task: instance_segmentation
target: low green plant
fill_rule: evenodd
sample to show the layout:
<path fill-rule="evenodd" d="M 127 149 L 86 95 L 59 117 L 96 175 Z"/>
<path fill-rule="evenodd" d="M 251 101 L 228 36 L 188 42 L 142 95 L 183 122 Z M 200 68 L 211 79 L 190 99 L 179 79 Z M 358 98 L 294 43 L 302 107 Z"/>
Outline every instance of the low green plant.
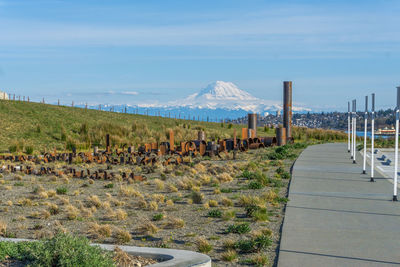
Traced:
<path fill-rule="evenodd" d="M 67 194 L 68 190 L 66 187 L 59 187 L 56 189 L 56 193 L 59 195 L 63 195 Z"/>
<path fill-rule="evenodd" d="M 263 186 L 260 182 L 256 181 L 252 181 L 248 184 L 248 188 L 251 189 L 256 190 L 258 189 L 262 189 L 263 187 Z"/>
<path fill-rule="evenodd" d="M 222 219 L 226 221 L 230 220 L 236 217 L 236 211 L 234 210 L 227 210 L 229 211 L 225 211 L 222 216 Z"/>
<path fill-rule="evenodd" d="M 26 154 L 31 155 L 33 154 L 34 148 L 31 146 L 26 146 L 25 148 Z"/>
<path fill-rule="evenodd" d="M 104 250 L 97 246 L 91 246 L 89 240 L 83 237 L 77 237 L 67 234 L 57 234 L 54 238 L 36 242 L 0 242 L 0 261 L 7 259 L 13 259 L 21 261 L 32 266 L 81 266 L 85 267 L 94 266 L 102 266 L 106 267 L 115 265 L 112 258 L 112 253 Z"/>
<path fill-rule="evenodd" d="M 153 221 L 160 221 L 165 217 L 164 214 L 160 213 L 153 215 Z"/>
<path fill-rule="evenodd" d="M 221 218 L 222 216 L 222 211 L 218 209 L 212 209 L 214 210 L 210 210 L 208 213 L 209 218 L 210 217 L 217 218 Z"/>
<path fill-rule="evenodd" d="M 230 188 L 222 188 L 220 189 L 221 193 L 231 193 L 232 191 L 232 189 Z"/>
<path fill-rule="evenodd" d="M 110 189 L 114 187 L 114 184 L 113 183 L 109 183 L 104 186 L 104 187 L 108 189 Z"/>
<path fill-rule="evenodd" d="M 248 253 L 259 252 L 259 251 L 268 247 L 272 245 L 272 240 L 266 235 L 262 234 L 252 239 L 240 240 L 235 243 L 235 248 L 239 250 L 240 250 L 241 253 Z"/>
<path fill-rule="evenodd" d="M 193 191 L 190 196 L 191 200 L 192 198 L 193 203 L 197 204 L 201 204 L 204 198 L 204 195 L 203 194 L 199 192 Z"/>
<path fill-rule="evenodd" d="M 247 223 L 240 223 L 242 224 L 237 224 L 229 225 L 226 231 L 227 233 L 231 233 L 242 234 L 249 233 L 251 230 L 250 225 Z"/>

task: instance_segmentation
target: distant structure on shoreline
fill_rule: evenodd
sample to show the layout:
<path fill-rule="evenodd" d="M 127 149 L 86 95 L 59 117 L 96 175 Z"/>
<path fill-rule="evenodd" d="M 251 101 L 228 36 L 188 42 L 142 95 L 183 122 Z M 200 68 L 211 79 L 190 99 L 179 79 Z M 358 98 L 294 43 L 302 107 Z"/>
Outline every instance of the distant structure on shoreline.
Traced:
<path fill-rule="evenodd" d="M 0 100 L 8 100 L 9 98 L 7 93 L 0 91 Z"/>

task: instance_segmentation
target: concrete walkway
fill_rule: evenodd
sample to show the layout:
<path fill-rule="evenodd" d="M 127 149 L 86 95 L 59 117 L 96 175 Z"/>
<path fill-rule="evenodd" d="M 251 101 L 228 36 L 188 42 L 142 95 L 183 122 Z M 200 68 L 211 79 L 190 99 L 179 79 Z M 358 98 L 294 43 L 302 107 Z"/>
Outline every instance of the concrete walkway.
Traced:
<path fill-rule="evenodd" d="M 308 147 L 301 155 L 294 166 L 292 179 L 289 192 L 289 202 L 287 206 L 283 227 L 278 264 L 279 267 L 298 266 L 400 266 L 400 202 L 392 202 L 392 184 L 377 173 L 376 183 L 369 182 L 369 175 L 362 175 L 362 157 L 358 153 L 358 164 L 353 164 L 347 151 L 347 144 L 325 144 Z"/>

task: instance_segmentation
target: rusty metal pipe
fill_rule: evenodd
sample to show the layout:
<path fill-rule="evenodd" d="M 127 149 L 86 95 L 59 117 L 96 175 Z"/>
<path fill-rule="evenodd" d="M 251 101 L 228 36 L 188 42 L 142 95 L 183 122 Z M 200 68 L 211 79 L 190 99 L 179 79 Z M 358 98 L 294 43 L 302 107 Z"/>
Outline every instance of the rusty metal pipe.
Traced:
<path fill-rule="evenodd" d="M 286 145 L 286 139 L 287 141 L 286 135 L 287 129 L 283 127 L 280 127 L 276 129 L 276 135 L 277 141 L 277 145 L 280 146 Z"/>
<path fill-rule="evenodd" d="M 283 127 L 286 128 L 286 138 L 291 138 L 292 136 L 292 82 L 290 81 L 284 81 L 283 100 L 283 113 L 284 111 L 283 118 Z"/>

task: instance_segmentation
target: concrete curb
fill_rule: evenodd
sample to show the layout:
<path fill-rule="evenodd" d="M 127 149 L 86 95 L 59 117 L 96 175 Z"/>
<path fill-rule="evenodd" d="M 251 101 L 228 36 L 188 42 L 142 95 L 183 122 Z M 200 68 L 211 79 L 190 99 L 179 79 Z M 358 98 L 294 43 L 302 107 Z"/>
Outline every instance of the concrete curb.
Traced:
<path fill-rule="evenodd" d="M 211 267 L 211 258 L 206 255 L 190 251 L 182 250 L 169 249 L 155 248 L 146 247 L 124 246 L 117 246 L 129 254 L 136 256 L 142 256 L 148 258 L 165 260 L 159 263 L 147 266 L 162 267 L 174 267 L 172 266 L 181 267 Z M 0 238 L 0 242 L 2 241 L 15 242 L 33 242 L 38 240 L 23 239 L 13 238 Z M 118 245 L 98 244 L 91 244 L 99 246 L 103 249 L 111 251 Z"/>

